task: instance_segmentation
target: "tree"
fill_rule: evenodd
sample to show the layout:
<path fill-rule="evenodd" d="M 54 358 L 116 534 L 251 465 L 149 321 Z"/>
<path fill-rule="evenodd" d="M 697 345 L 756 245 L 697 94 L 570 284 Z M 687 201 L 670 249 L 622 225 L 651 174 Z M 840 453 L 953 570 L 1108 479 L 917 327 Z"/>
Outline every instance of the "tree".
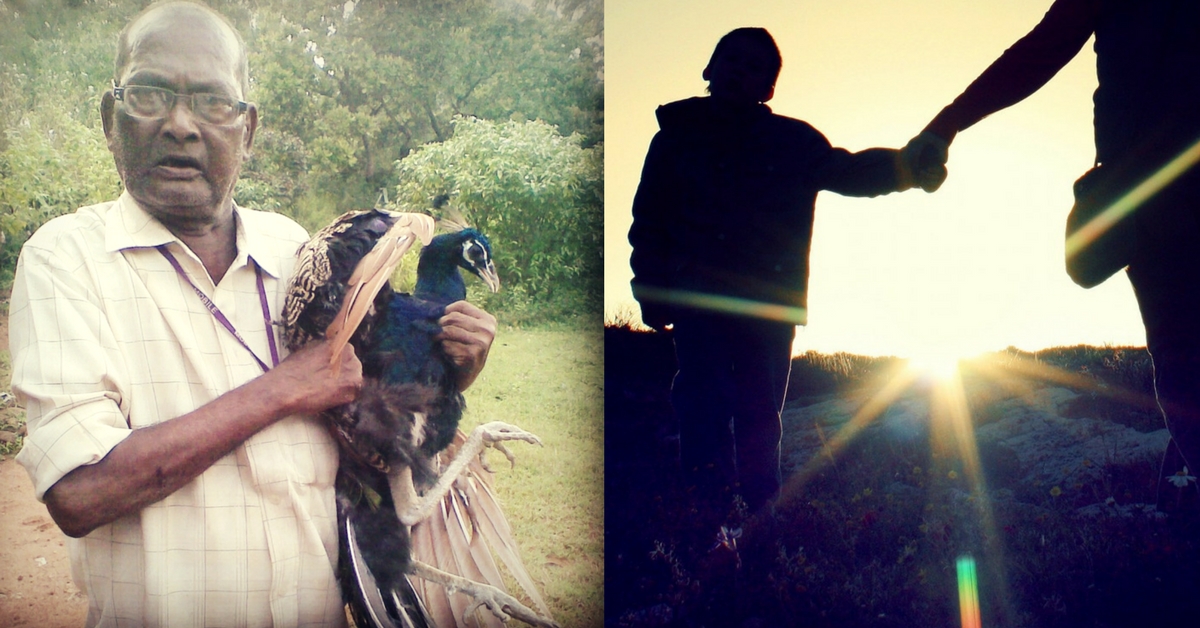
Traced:
<path fill-rule="evenodd" d="M 112 58 L 117 27 L 110 18 L 91 19 L 88 8 L 52 6 L 40 3 L 23 3 L 21 10 L 0 4 L 0 113 L 0 290 L 10 285 L 20 247 L 32 232 L 50 219 L 83 206 L 115 198 L 122 190 L 99 124 L 99 98 L 112 72 Z"/>
<path fill-rule="evenodd" d="M 390 164 L 424 143 L 449 139 L 455 116 L 465 115 L 498 120 L 545 120 L 569 133 L 580 132 L 590 137 L 589 144 L 601 140 L 602 90 L 594 46 L 577 24 L 548 12 L 516 7 L 500 8 L 485 0 L 411 0 L 407 2 L 341 4 L 276 13 L 286 6 L 256 12 L 250 27 L 256 94 L 265 125 L 294 138 L 306 148 L 310 189 L 343 191 L 333 202 L 343 207 L 367 205 L 396 183 Z"/>
<path fill-rule="evenodd" d="M 553 127 L 541 121 L 497 123 L 469 117 L 456 117 L 452 139 L 422 147 L 395 165 L 401 181 L 397 188 L 396 206 L 410 210 L 423 210 L 439 194 L 449 195 L 453 207 L 491 239 L 505 287 L 496 303 L 513 318 L 543 321 L 599 311 L 602 272 L 601 251 L 603 194 L 602 145 L 583 149 L 580 134 L 564 137 Z"/>

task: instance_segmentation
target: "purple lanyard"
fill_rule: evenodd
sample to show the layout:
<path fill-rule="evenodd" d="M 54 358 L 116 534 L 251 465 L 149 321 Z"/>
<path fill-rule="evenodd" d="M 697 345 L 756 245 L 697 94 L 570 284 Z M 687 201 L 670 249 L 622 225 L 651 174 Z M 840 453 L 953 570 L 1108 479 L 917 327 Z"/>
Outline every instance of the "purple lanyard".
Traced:
<path fill-rule="evenodd" d="M 155 247 L 170 263 L 175 270 L 190 286 L 214 318 L 224 326 L 242 346 L 246 349 L 266 373 L 270 368 L 254 352 L 228 319 L 211 300 L 193 283 L 174 256 L 169 252 L 165 244 Z M 272 326 L 268 303 L 266 295 L 260 267 L 254 261 L 257 288 L 272 359 L 272 366 L 278 366 L 279 362 L 278 352 Z"/>

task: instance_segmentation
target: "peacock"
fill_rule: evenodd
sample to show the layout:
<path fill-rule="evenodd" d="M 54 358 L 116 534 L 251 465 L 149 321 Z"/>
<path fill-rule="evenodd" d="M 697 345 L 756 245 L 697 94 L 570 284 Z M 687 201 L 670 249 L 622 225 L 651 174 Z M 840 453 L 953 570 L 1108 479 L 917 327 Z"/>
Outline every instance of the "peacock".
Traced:
<path fill-rule="evenodd" d="M 359 628 L 445 625 L 455 622 L 494 626 L 512 616 L 537 626 L 554 626 L 547 609 L 524 570 L 490 485 L 481 452 L 493 446 L 513 460 L 501 441 L 516 440 L 540 444 L 536 436 L 500 421 L 484 424 L 467 437 L 457 428 L 465 406 L 453 368 L 436 338 L 445 306 L 467 296 L 460 268 L 482 279 L 493 292 L 500 287 L 487 238 L 477 230 L 456 225 L 453 231 L 434 236 L 435 222 L 428 215 L 371 210 L 345 213 L 303 245 L 284 308 L 284 342 L 292 351 L 318 338 L 331 338 L 336 354 L 349 342 L 362 362 L 364 385 L 356 401 L 324 412 L 342 452 L 336 482 L 340 553 L 338 572 L 346 602 Z M 413 294 L 394 292 L 387 281 L 400 259 L 418 241 L 423 242 Z M 486 539 L 540 608 L 540 615 L 503 591 L 498 571 L 481 539 Z M 447 591 L 466 592 L 473 600 L 469 605 Z M 485 606 L 492 615 L 474 613 Z"/>

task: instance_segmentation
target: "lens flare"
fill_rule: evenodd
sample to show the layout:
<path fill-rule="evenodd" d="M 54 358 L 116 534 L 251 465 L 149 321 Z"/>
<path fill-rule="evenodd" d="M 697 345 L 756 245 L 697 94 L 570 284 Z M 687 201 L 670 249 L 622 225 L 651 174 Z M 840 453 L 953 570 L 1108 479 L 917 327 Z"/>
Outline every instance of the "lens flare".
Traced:
<path fill-rule="evenodd" d="M 958 557 L 957 562 L 957 577 L 961 622 L 962 628 L 982 628 L 975 560 L 970 554 Z"/>
<path fill-rule="evenodd" d="M 1191 146 L 1140 184 L 1119 199 L 1081 228 L 1066 239 L 1065 248 L 1067 257 L 1073 257 L 1127 215 L 1200 161 L 1200 140 Z"/>
<path fill-rule="evenodd" d="M 685 306 L 720 313 L 760 318 L 803 325 L 807 324 L 807 313 L 805 308 L 756 301 L 727 296 L 692 291 L 676 290 L 643 286 L 634 286 L 634 294 L 637 299 L 667 304 Z"/>

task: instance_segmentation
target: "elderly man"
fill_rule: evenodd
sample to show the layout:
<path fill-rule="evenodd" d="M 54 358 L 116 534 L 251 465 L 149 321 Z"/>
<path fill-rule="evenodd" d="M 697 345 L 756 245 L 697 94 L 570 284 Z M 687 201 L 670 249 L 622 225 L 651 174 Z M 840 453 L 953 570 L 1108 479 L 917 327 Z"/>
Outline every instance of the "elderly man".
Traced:
<path fill-rule="evenodd" d="M 152 6 L 133 20 L 120 35 L 113 87 L 100 104 L 104 132 L 126 190 L 117 201 L 88 207 L 49 222 L 29 239 L 18 262 L 11 303 L 11 345 L 14 361 L 13 388 L 27 407 L 29 433 L 19 457 L 56 522 L 70 538 L 73 573 L 90 600 L 87 625 L 236 626 L 342 625 L 346 621 L 334 573 L 337 551 L 333 483 L 337 460 L 336 446 L 315 413 L 354 399 L 361 385 L 361 366 L 351 350 L 344 353 L 335 375 L 329 368 L 331 353 L 323 342 L 281 359 L 271 320 L 279 315 L 298 244 L 306 240 L 305 231 L 286 217 L 238 208 L 231 198 L 242 161 L 248 157 L 258 122 L 255 106 L 243 102 L 248 84 L 246 52 L 240 36 L 222 16 L 199 4 L 172 2 Z M 460 384 L 468 386 L 482 368 L 495 331 L 495 318 L 468 304 L 457 303 L 442 318 L 444 344 L 460 369 Z"/>

